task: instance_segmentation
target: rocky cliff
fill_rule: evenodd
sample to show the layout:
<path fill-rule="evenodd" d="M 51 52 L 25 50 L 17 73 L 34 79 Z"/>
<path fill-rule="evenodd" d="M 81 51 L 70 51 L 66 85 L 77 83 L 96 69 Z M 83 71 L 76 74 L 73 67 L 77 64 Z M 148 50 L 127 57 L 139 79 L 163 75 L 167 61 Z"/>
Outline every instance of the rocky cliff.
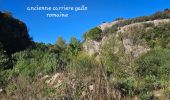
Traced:
<path fill-rule="evenodd" d="M 110 23 L 104 23 L 98 26 L 103 32 L 102 31 L 103 36 L 101 40 L 101 41 L 90 40 L 86 40 L 83 45 L 84 49 L 87 53 L 91 55 L 97 53 L 101 54 L 100 53 L 102 47 L 108 40 L 110 36 L 117 41 L 115 47 L 115 53 L 116 53 L 123 48 L 119 48 L 120 44 L 121 46 L 122 44 L 126 54 L 132 54 L 134 58 L 136 58 L 140 56 L 141 54 L 145 53 L 150 50 L 149 44 L 148 46 L 147 43 L 140 38 L 138 38 L 148 30 L 153 29 L 151 28 L 163 25 L 170 24 L 170 19 L 156 19 L 158 20 L 147 21 L 134 23 L 122 26 L 118 26 L 116 31 L 113 32 L 107 31 L 113 29 L 115 25 L 124 21 L 126 20 L 124 20 L 114 21 Z"/>

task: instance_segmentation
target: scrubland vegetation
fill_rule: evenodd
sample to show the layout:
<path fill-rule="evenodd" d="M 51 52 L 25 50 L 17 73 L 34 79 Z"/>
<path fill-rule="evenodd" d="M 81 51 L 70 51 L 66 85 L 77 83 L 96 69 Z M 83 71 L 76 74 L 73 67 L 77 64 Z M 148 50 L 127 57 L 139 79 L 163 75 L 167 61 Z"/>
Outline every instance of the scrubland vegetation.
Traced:
<path fill-rule="evenodd" d="M 6 13 L 0 13 L 0 99 L 5 100 L 77 100 L 170 100 L 170 23 L 163 23 L 157 26 L 150 24 L 145 24 L 145 28 L 139 28 L 131 29 L 127 34 L 119 33 L 120 35 L 116 37 L 112 35 L 123 25 L 127 25 L 132 23 L 141 22 L 158 19 L 165 19 L 169 18 L 170 10 L 166 9 L 165 11 L 157 13 L 151 16 L 142 17 L 126 20 L 120 25 L 113 26 L 106 31 L 106 32 L 108 38 L 105 43 L 101 48 L 101 52 L 90 55 L 83 50 L 83 42 L 73 37 L 71 38 L 69 44 L 61 37 L 58 38 L 55 44 L 51 44 L 37 43 L 31 40 L 26 27 L 24 23 L 10 16 Z M 127 37 L 131 38 L 135 44 L 146 44 L 150 49 L 148 52 L 143 54 L 137 58 L 134 58 L 132 54 L 126 54 L 122 39 Z M 103 33 L 99 26 L 89 31 L 84 35 L 85 40 L 89 40 L 98 41 L 102 39 Z M 55 77 L 60 76 L 59 79 L 53 81 L 53 78 L 50 80 L 51 77 Z M 121 42 L 117 47 L 117 41 Z M 119 48 L 118 52 L 113 48 Z"/>

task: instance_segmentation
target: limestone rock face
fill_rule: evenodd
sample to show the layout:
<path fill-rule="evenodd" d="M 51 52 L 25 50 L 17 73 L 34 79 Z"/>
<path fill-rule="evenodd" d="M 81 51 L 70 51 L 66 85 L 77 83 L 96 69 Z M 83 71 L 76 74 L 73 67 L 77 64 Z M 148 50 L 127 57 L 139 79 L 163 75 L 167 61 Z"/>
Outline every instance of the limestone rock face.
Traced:
<path fill-rule="evenodd" d="M 136 58 L 140 56 L 141 54 L 145 53 L 150 50 L 150 48 L 146 46 L 145 48 L 145 46 L 137 45 L 136 45 L 131 42 L 133 41 L 129 39 L 125 39 L 124 38 L 123 43 L 125 49 L 125 53 L 128 54 L 130 54 L 131 53 L 134 59 L 135 58 Z"/>
<path fill-rule="evenodd" d="M 100 46 L 100 42 L 89 40 L 87 40 L 83 45 L 84 50 L 90 55 L 94 54 L 95 52 L 99 52 Z"/>
<path fill-rule="evenodd" d="M 113 47 L 117 50 L 115 51 L 119 51 L 121 49 L 118 46 L 120 43 L 122 41 L 123 47 L 124 47 L 125 51 L 126 54 L 130 54 L 135 58 L 137 58 L 144 53 L 148 52 L 150 50 L 149 46 L 146 45 L 148 44 L 139 44 L 134 42 L 134 37 L 140 35 L 139 33 L 135 33 L 132 31 L 136 29 L 139 30 L 147 30 L 153 27 L 147 27 L 144 25 L 150 25 L 157 26 L 161 24 L 169 23 L 170 21 L 170 19 L 158 19 L 160 20 L 147 21 L 143 22 L 133 23 L 131 24 L 118 27 L 118 30 L 116 32 L 109 34 L 114 36 L 114 39 L 118 40 L 119 37 L 122 36 L 122 40 L 118 41 L 116 41 L 118 45 L 116 46 L 118 47 Z M 86 52 L 90 55 L 92 55 L 96 53 L 100 54 L 101 48 L 104 43 L 108 40 L 108 37 L 106 36 L 102 36 L 104 37 L 100 40 L 102 41 L 86 40 L 83 45 L 85 53 Z M 103 32 L 104 33 L 102 34 L 107 34 L 103 31 L 109 28 L 112 28 L 113 25 L 120 23 L 120 22 L 125 20 L 120 20 L 120 21 L 116 21 L 109 23 L 104 23 L 100 25 L 99 26 Z"/>

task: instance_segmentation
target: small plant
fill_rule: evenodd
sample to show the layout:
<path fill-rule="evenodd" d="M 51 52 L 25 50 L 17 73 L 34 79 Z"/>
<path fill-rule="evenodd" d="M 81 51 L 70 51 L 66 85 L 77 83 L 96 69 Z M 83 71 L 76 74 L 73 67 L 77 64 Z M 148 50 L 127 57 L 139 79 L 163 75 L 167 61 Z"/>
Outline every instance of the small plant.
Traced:
<path fill-rule="evenodd" d="M 143 100 L 157 100 L 154 96 L 152 92 L 145 90 L 143 90 L 140 94 L 140 99 Z"/>
<path fill-rule="evenodd" d="M 96 63 L 94 58 L 90 56 L 85 53 L 81 53 L 76 57 L 75 57 L 71 63 L 72 68 L 76 71 L 76 73 L 84 74 L 85 72 L 86 74 L 89 73 L 89 75 L 91 71 L 96 65 Z"/>
<path fill-rule="evenodd" d="M 132 97 L 136 94 L 135 81 L 133 78 L 126 78 L 128 79 L 124 79 L 118 82 L 115 86 L 115 88 L 119 90 L 122 94 L 122 96 L 128 96 Z"/>
<path fill-rule="evenodd" d="M 51 54 L 48 53 L 43 56 L 42 63 L 45 63 L 43 65 L 43 69 L 46 74 L 50 74 L 57 71 L 58 69 L 59 71 L 59 67 L 57 65 L 57 61 L 56 63 L 57 60 L 54 54 L 53 53 Z"/>
<path fill-rule="evenodd" d="M 102 34 L 102 30 L 98 27 L 96 27 L 92 29 L 84 35 L 85 39 L 96 40 L 97 41 L 101 39 L 102 37 L 101 38 Z"/>
<path fill-rule="evenodd" d="M 169 100 L 170 98 L 170 89 L 169 88 L 165 90 L 165 95 Z"/>
<path fill-rule="evenodd" d="M 12 63 L 10 58 L 8 57 L 7 53 L 4 49 L 2 44 L 0 41 L 0 71 L 2 69 L 6 69 L 12 67 Z"/>

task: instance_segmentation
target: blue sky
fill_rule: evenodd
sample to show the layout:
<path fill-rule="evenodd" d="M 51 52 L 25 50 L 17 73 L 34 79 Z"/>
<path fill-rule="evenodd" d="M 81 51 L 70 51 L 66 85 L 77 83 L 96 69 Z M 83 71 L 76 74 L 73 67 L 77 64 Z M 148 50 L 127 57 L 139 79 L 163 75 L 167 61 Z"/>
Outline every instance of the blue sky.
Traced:
<path fill-rule="evenodd" d="M 54 43 L 57 39 L 57 37 L 61 36 L 67 41 L 69 41 L 70 37 L 73 36 L 79 39 L 82 39 L 83 33 L 96 26 L 101 24 L 103 22 L 108 22 L 112 21 L 116 18 L 121 17 L 127 18 L 131 18 L 139 16 L 148 15 L 152 14 L 157 11 L 161 11 L 166 8 L 170 8 L 170 0 L 0 0 L 0 10 L 3 11 L 8 11 L 12 12 L 13 16 L 17 18 L 26 23 L 27 27 L 28 27 L 30 36 L 32 36 L 34 41 L 41 42 L 50 43 Z M 75 13 L 76 12 L 69 12 L 71 16 L 68 18 L 48 18 L 46 17 L 46 13 L 59 13 L 56 11 L 39 11 L 35 12 L 31 11 L 27 11 L 26 8 L 28 6 L 37 6 L 35 5 L 44 6 L 61 6 L 65 5 L 70 6 L 75 6 L 84 5 L 88 7 L 88 11 Z"/>

